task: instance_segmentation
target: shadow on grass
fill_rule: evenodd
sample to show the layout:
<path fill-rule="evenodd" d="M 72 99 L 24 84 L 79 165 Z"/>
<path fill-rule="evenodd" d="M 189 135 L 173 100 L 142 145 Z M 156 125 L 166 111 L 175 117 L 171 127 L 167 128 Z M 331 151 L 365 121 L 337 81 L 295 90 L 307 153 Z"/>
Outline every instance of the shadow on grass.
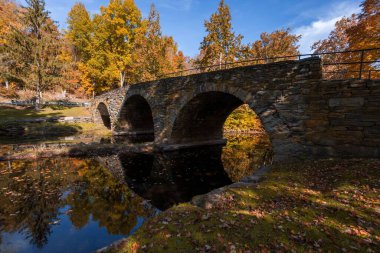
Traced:
<path fill-rule="evenodd" d="M 133 236 L 108 252 L 223 252 L 244 252 L 248 250 L 260 252 L 306 252 L 324 251 L 331 252 L 343 251 L 354 252 L 380 252 L 380 240 L 379 186 L 380 178 L 380 162 L 376 160 L 344 160 L 340 161 L 322 161 L 299 164 L 275 166 L 265 181 L 256 186 L 233 188 L 224 192 L 218 203 L 208 210 L 185 204 L 170 209 L 148 222 Z"/>
<path fill-rule="evenodd" d="M 0 121 L 7 121 L 23 119 L 28 118 L 50 117 L 52 117 L 62 116 L 62 113 L 55 113 L 43 114 L 39 111 L 37 111 L 31 107 L 18 109 L 20 108 L 12 106 L 11 106 L 0 106 Z"/>
<path fill-rule="evenodd" d="M 74 124 L 49 122 L 42 123 L 24 123 L 0 124 L 0 143 L 3 144 L 34 143 L 36 144 L 48 141 L 53 141 L 58 140 L 63 137 L 73 136 L 78 134 L 82 132 L 82 127 Z"/>

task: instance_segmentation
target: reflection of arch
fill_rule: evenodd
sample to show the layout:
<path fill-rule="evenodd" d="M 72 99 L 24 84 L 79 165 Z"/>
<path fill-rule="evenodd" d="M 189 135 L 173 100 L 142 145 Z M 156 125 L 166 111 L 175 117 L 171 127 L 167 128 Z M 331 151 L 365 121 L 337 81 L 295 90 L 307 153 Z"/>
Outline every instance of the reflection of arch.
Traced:
<path fill-rule="evenodd" d="M 189 201 L 193 196 L 203 194 L 220 187 L 230 184 L 232 183 L 224 169 L 221 160 L 222 147 L 218 146 L 199 149 L 195 149 L 183 150 L 179 152 L 157 153 L 153 155 L 145 154 L 119 154 L 120 163 L 124 170 L 125 180 L 130 188 L 145 199 L 149 199 L 153 205 L 162 210 L 166 209 L 175 204 Z"/>
<path fill-rule="evenodd" d="M 121 127 L 131 133 L 140 134 L 154 134 L 154 126 L 152 112 L 151 108 L 149 104 L 143 96 L 137 95 L 133 95 L 127 99 L 121 109 L 120 114 L 120 123 Z"/>
<path fill-rule="evenodd" d="M 201 141 L 221 139 L 223 136 L 223 126 L 225 121 L 232 111 L 233 111 L 238 107 L 243 104 L 243 101 L 232 95 L 227 93 L 214 91 L 199 94 L 189 101 L 180 111 L 174 123 L 170 140 L 173 143 L 183 143 L 191 141 Z"/>
<path fill-rule="evenodd" d="M 97 109 L 101 117 L 103 123 L 106 128 L 111 129 L 111 121 L 109 112 L 106 105 L 105 104 L 101 102 L 100 104 L 99 102 Z"/>

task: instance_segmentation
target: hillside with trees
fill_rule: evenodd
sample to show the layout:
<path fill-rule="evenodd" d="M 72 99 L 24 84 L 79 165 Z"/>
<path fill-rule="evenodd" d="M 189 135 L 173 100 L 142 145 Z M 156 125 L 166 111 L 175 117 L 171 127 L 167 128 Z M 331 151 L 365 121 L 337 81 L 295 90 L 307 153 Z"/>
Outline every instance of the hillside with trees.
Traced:
<path fill-rule="evenodd" d="M 51 19 L 50 12 L 46 9 L 44 0 L 26 0 L 26 5 L 22 6 L 13 0 L 0 0 L 0 91 L 3 96 L 13 96 L 11 90 L 32 90 L 36 101 L 42 100 L 42 94 L 49 91 L 61 92 L 65 91 L 78 97 L 91 97 L 112 89 L 144 81 L 162 78 L 166 74 L 190 68 L 222 64 L 255 58 L 266 59 L 256 63 L 267 63 L 271 58 L 299 54 L 299 43 L 301 36 L 292 33 L 290 28 L 284 27 L 271 32 L 263 32 L 258 40 L 243 44 L 243 35 L 236 33 L 232 25 L 232 17 L 229 6 L 221 0 L 216 11 L 204 24 L 206 34 L 200 44 L 199 55 L 191 59 L 178 49 L 178 46 L 173 37 L 163 34 L 161 30 L 160 15 L 156 7 L 152 5 L 149 14 L 145 19 L 133 0 L 110 0 L 107 6 L 102 6 L 98 14 L 91 15 L 83 3 L 77 2 L 68 13 L 66 29 L 60 30 L 57 23 Z M 352 50 L 377 47 L 380 43 L 380 13 L 379 0 L 364 0 L 361 5 L 361 10 L 359 14 L 341 18 L 337 23 L 329 37 L 314 44 L 313 49 L 317 53 L 333 51 Z M 341 55 L 330 56 L 335 61 L 355 61 L 360 55 L 349 54 Z M 357 71 L 358 65 L 331 66 L 333 70 Z M 367 61 L 378 59 L 378 50 L 364 56 Z M 367 70 L 375 67 L 367 65 Z"/>

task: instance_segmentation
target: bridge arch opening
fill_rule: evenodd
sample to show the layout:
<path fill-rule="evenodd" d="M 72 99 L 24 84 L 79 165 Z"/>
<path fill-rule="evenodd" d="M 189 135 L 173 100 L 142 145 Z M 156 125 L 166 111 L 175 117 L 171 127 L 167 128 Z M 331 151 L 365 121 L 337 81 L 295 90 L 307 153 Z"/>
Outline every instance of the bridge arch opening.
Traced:
<path fill-rule="evenodd" d="M 257 115 L 252 107 L 236 96 L 229 93 L 216 91 L 211 91 L 199 94 L 186 103 L 179 112 L 173 125 L 171 136 L 169 140 L 169 144 L 182 146 L 193 145 L 217 144 L 224 139 L 227 139 L 227 145 L 223 147 L 222 157 L 221 157 L 225 170 L 233 181 L 239 181 L 245 176 L 250 175 L 261 166 L 272 162 L 273 154 L 273 149 L 271 141 L 270 134 L 267 130 L 273 122 L 268 124 L 268 118 L 265 122 Z"/>
<path fill-rule="evenodd" d="M 251 175 L 263 165 L 271 163 L 273 158 L 273 147 L 269 135 L 264 128 L 260 119 L 256 113 L 250 108 L 248 104 L 243 104 L 232 112 L 227 119 L 224 125 L 224 136 L 227 140 L 227 144 L 224 146 L 221 158 L 225 169 L 231 179 L 235 182 L 239 181 L 245 177 Z"/>
<path fill-rule="evenodd" d="M 111 129 L 111 120 L 109 112 L 107 106 L 103 103 L 99 103 L 97 109 L 98 113 L 99 113 L 103 124 L 106 128 Z"/>
<path fill-rule="evenodd" d="M 121 130 L 129 133 L 135 135 L 150 135 L 154 138 L 154 124 L 152 112 L 151 108 L 149 104 L 143 96 L 137 95 L 133 95 L 126 100 L 120 112 L 120 119 L 119 119 Z"/>
<path fill-rule="evenodd" d="M 249 137 L 259 136 L 270 143 L 269 135 L 259 117 L 251 107 L 236 96 L 229 93 L 217 91 L 209 91 L 197 95 L 182 107 L 174 122 L 169 143 L 172 144 L 185 144 L 198 143 L 210 141 L 221 140 L 224 138 L 230 139 L 230 134 L 246 134 L 251 136 Z"/>
<path fill-rule="evenodd" d="M 233 95 L 227 93 L 214 91 L 199 94 L 189 101 L 180 111 L 174 123 L 171 134 L 170 143 L 187 143 L 208 141 L 215 140 L 223 139 L 223 127 L 226 120 L 231 113 L 237 108 L 243 104 L 243 101 Z"/>

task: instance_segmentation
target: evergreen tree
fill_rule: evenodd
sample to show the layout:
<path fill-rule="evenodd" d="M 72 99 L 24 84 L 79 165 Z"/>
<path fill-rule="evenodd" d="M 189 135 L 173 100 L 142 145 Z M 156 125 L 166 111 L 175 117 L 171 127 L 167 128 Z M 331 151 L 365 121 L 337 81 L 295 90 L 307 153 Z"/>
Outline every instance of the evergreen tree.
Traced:
<path fill-rule="evenodd" d="M 232 29 L 231 19 L 232 19 L 230 12 L 229 6 L 224 3 L 224 0 L 221 0 L 218 8 L 217 12 L 212 15 L 209 21 L 205 21 L 205 26 L 207 34 L 204 38 L 202 42 L 200 47 L 201 53 L 200 59 L 195 62 L 198 66 L 203 66 L 226 63 L 235 61 L 238 57 L 241 49 L 241 41 L 243 37 L 242 35 L 235 35 Z"/>
<path fill-rule="evenodd" d="M 53 21 L 50 19 L 49 14 L 45 9 L 45 2 L 42 0 L 26 0 L 27 6 L 23 9 L 21 21 L 23 29 L 12 29 L 9 39 L 10 43 L 7 47 L 10 58 L 14 60 L 17 64 L 17 70 L 13 72 L 26 86 L 35 90 L 36 94 L 36 109 L 38 109 L 42 99 L 41 92 L 60 83 L 62 63 L 59 58 L 61 51 L 61 37 L 59 32 Z"/>
<path fill-rule="evenodd" d="M 163 74 L 162 58 L 165 57 L 165 53 L 164 42 L 162 36 L 161 28 L 160 23 L 160 16 L 154 4 L 152 4 L 150 10 L 147 22 L 147 31 L 144 48 L 145 62 L 146 62 L 144 71 L 147 71 L 146 76 L 148 76 L 148 79 L 155 78 Z"/>
<path fill-rule="evenodd" d="M 144 80 L 149 80 L 161 78 L 164 74 L 173 72 L 184 68 L 186 58 L 184 57 L 182 52 L 178 52 L 177 45 L 172 37 L 162 35 L 160 21 L 160 16 L 154 4 L 151 5 L 149 16 L 147 20 L 144 20 L 144 24 L 146 33 L 141 44 L 141 51 L 138 53 L 142 56 L 143 62 L 138 68 L 141 72 L 141 75 Z"/>

